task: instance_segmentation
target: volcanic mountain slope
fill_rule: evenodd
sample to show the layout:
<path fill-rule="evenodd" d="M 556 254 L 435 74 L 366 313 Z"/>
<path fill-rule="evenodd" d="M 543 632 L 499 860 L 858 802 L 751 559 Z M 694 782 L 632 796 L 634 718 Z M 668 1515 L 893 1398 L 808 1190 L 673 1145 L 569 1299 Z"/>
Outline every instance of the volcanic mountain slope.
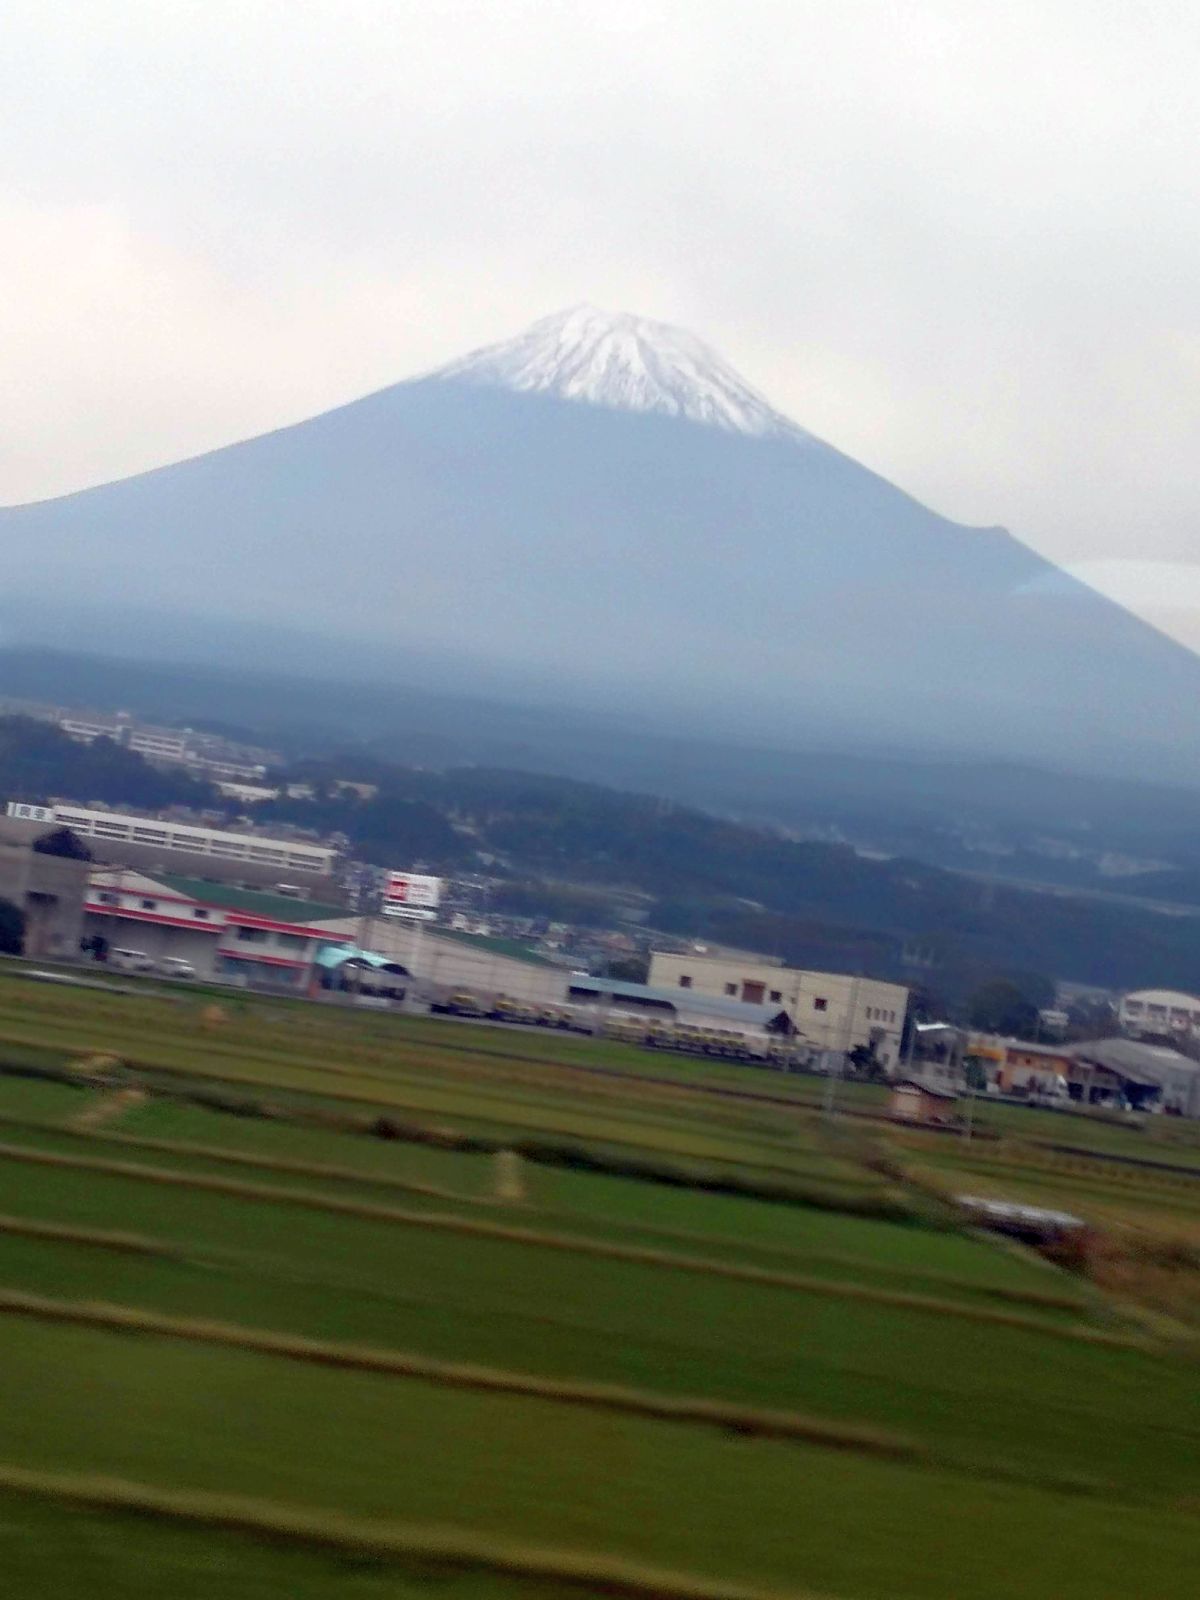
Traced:
<path fill-rule="evenodd" d="M 43 605 L 143 608 L 360 641 L 387 653 L 421 651 L 486 689 L 492 672 L 516 674 L 565 701 L 586 693 L 644 714 L 673 713 L 785 742 L 819 730 L 844 742 L 969 749 L 1200 776 L 1200 660 L 1056 569 L 1001 529 L 970 529 L 949 522 L 784 417 L 695 337 L 661 324 L 581 307 L 537 323 L 523 335 L 295 426 L 197 458 L 50 502 L 0 511 L 12 591 Z"/>

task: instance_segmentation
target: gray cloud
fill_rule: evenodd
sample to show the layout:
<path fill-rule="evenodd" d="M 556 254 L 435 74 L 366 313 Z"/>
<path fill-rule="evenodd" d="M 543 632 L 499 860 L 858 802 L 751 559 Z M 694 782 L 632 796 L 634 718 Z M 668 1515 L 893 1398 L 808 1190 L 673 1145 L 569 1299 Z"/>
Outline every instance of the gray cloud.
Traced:
<path fill-rule="evenodd" d="M 326 0 L 45 6 L 22 0 L 9 8 L 0 77 L 0 500 L 40 498 L 290 421 L 434 364 L 578 299 L 635 309 L 696 328 L 796 419 L 956 518 L 1007 525 L 1047 554 L 1119 576 L 1122 561 L 1186 562 L 1196 555 L 1200 493 L 1193 456 L 1200 425 L 1200 249 L 1194 164 L 1200 113 L 1194 89 L 1200 31 L 1192 6 L 1075 0 L 897 0 L 564 4 Z M 1154 618 L 1199 643 L 1197 613 L 1186 605 Z"/>

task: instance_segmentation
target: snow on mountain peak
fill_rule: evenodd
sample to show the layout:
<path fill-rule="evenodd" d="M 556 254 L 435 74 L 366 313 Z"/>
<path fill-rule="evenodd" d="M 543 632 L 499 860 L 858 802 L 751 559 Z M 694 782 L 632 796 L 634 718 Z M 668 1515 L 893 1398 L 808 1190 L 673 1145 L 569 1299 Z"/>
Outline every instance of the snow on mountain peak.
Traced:
<path fill-rule="evenodd" d="M 519 336 L 472 352 L 429 375 L 524 392 L 541 392 L 574 401 L 618 409 L 663 413 L 745 434 L 810 437 L 775 409 L 712 349 L 684 329 L 625 313 L 609 313 L 585 304 L 538 320 Z"/>

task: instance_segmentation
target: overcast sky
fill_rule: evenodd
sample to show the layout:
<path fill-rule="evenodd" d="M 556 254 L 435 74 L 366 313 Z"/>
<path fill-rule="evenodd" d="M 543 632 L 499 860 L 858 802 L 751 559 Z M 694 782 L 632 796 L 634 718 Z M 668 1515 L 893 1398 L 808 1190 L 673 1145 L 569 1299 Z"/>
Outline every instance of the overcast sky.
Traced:
<path fill-rule="evenodd" d="M 1181 0 L 609 0 L 596 4 L 506 0 L 7 0 L 0 72 L 0 504 L 54 495 L 266 430 L 403 378 L 581 299 L 679 322 L 710 340 L 785 412 L 944 512 L 963 521 L 1004 525 L 1200 646 L 1200 93 L 1200 8 Z"/>

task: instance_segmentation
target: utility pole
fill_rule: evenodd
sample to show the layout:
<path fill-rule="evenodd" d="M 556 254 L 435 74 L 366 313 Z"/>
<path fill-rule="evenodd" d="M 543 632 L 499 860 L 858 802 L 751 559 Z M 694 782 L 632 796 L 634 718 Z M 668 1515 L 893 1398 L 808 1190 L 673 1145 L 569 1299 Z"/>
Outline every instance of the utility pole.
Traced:
<path fill-rule="evenodd" d="M 966 1070 L 965 1060 L 963 1066 L 964 1085 L 967 1101 L 967 1110 L 964 1128 L 964 1140 L 969 1143 L 972 1136 L 974 1104 L 975 1100 L 974 1087 Z"/>
<path fill-rule="evenodd" d="M 860 975 L 856 974 L 852 980 L 844 1030 L 844 1049 L 836 1056 L 836 1064 L 827 1081 L 825 1101 L 823 1110 L 825 1118 L 832 1119 L 835 1113 L 835 1102 L 838 1083 L 847 1062 L 850 1051 L 859 990 Z"/>
<path fill-rule="evenodd" d="M 409 965 L 414 987 L 419 981 L 419 970 L 420 958 L 423 946 L 423 934 L 424 922 L 423 918 L 419 917 L 414 920 L 413 934 L 411 944 Z"/>
<path fill-rule="evenodd" d="M 369 941 L 373 938 L 377 896 L 378 892 L 374 881 L 359 873 L 357 889 L 358 926 L 356 940 L 359 951 L 363 952 L 369 949 Z M 364 965 L 357 966 L 354 990 L 356 996 L 361 996 L 364 974 Z"/>
<path fill-rule="evenodd" d="M 917 1025 L 916 1006 L 915 1001 L 912 1005 L 912 1016 L 909 1025 L 909 1034 L 904 1063 L 904 1076 L 911 1076 Z"/>

